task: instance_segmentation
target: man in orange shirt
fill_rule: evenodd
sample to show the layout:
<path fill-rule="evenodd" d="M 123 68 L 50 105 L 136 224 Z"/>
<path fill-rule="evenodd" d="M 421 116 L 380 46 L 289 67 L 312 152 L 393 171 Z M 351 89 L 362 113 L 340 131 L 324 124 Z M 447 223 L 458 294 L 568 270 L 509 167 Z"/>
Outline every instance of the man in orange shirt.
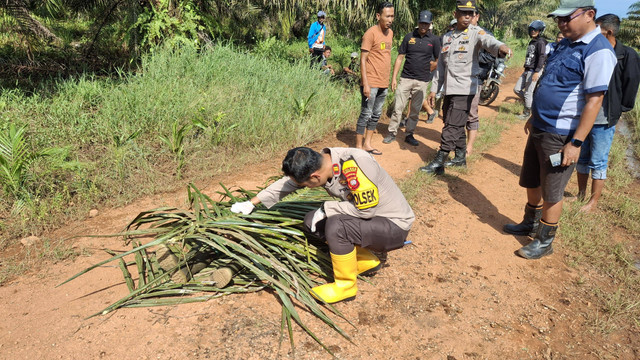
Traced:
<path fill-rule="evenodd" d="M 361 92 L 362 96 L 361 107 L 361 113 L 357 121 L 356 136 L 356 147 L 364 150 L 374 155 L 381 155 L 382 153 L 371 145 L 371 140 L 382 112 L 382 108 L 384 104 L 390 79 L 391 61 L 391 51 L 393 35 L 391 28 L 394 18 L 394 7 L 390 2 L 383 2 L 378 7 L 376 17 L 378 23 L 367 30 L 363 36 L 361 47 Z"/>

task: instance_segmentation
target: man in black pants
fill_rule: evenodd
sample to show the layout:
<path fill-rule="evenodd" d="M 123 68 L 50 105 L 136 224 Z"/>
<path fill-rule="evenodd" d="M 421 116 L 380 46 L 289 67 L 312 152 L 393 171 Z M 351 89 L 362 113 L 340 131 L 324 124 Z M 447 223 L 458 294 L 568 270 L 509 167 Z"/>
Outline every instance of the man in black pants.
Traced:
<path fill-rule="evenodd" d="M 312 24 L 309 31 L 308 37 L 308 41 L 309 51 L 311 58 L 311 67 L 316 66 L 321 62 L 325 46 L 325 38 L 327 29 L 325 24 L 326 13 L 323 11 L 319 11 L 317 14 L 317 21 Z"/>
<path fill-rule="evenodd" d="M 443 84 L 444 99 L 443 108 L 445 125 L 442 131 L 440 148 L 434 160 L 418 170 L 429 173 L 443 174 L 446 161 L 451 151 L 455 151 L 455 156 L 452 161 L 458 164 L 466 162 L 466 139 L 465 126 L 468 120 L 473 98 L 477 91 L 479 70 L 478 59 L 479 50 L 483 48 L 496 55 L 500 54 L 504 56 L 511 53 L 510 48 L 481 28 L 472 24 L 472 20 L 476 12 L 475 0 L 457 0 L 457 7 L 455 13 L 457 20 L 456 28 L 443 36 L 443 41 L 437 69 L 433 79 L 429 101 L 430 107 L 435 108 L 435 98 L 438 88 Z"/>

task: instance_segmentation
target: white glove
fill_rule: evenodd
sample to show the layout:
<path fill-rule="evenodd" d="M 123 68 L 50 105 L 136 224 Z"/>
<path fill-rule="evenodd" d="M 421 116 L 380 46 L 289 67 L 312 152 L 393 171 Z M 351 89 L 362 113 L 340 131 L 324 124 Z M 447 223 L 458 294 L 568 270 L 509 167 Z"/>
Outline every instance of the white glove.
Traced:
<path fill-rule="evenodd" d="M 247 215 L 251 213 L 255 207 L 255 205 L 250 201 L 245 201 L 243 202 L 239 202 L 235 203 L 232 205 L 230 210 L 234 213 L 241 213 L 245 215 Z"/>
<path fill-rule="evenodd" d="M 310 229 L 312 233 L 316 233 L 316 224 L 327 217 L 325 213 L 322 208 L 318 208 L 314 214 L 311 223 Z"/>

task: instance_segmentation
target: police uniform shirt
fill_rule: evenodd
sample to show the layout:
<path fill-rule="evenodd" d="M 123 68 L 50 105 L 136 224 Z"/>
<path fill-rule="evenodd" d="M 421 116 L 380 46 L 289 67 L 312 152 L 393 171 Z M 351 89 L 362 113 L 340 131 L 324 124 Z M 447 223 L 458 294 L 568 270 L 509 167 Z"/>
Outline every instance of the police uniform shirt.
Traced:
<path fill-rule="evenodd" d="M 477 92 L 478 82 L 477 76 L 480 71 L 478 57 L 479 49 L 485 49 L 493 55 L 497 56 L 500 48 L 503 44 L 480 27 L 473 25 L 469 25 L 469 27 L 462 31 L 456 30 L 448 32 L 443 37 L 443 42 L 437 68 L 431 88 L 431 92 L 436 92 L 440 85 L 444 84 L 444 95 L 473 95 Z"/>
<path fill-rule="evenodd" d="M 431 81 L 432 75 L 430 68 L 430 62 L 436 60 L 440 52 L 440 41 L 438 37 L 428 31 L 424 36 L 420 36 L 419 32 L 416 28 L 412 33 L 407 34 L 404 38 L 398 50 L 399 55 L 405 55 L 405 61 L 401 77 L 404 78 L 413 79 L 427 82 Z"/>
<path fill-rule="evenodd" d="M 408 231 L 416 217 L 404 196 L 391 177 L 370 154 L 363 150 L 354 148 L 326 148 L 321 152 L 331 154 L 333 177 L 323 186 L 327 193 L 341 200 L 326 201 L 323 206 L 325 212 L 328 217 L 338 214 L 344 214 L 359 218 L 367 219 L 375 217 L 385 217 L 403 230 Z M 268 209 L 290 193 L 301 188 L 287 176 L 285 176 L 258 193 L 257 197 Z"/>

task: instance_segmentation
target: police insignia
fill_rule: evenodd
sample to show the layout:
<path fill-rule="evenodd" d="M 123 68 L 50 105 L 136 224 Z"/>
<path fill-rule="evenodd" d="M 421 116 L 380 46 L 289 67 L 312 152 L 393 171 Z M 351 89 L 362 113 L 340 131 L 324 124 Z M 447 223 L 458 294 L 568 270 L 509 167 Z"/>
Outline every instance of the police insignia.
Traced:
<path fill-rule="evenodd" d="M 479 33 L 479 35 L 484 35 L 487 33 L 483 30 L 482 29 Z"/>
<path fill-rule="evenodd" d="M 459 54 L 458 57 L 459 59 L 463 59 L 464 55 L 463 54 Z"/>
<path fill-rule="evenodd" d="M 377 186 L 364 174 L 353 159 L 351 159 L 344 162 L 342 166 L 342 173 L 346 179 L 347 185 L 353 197 L 354 204 L 358 209 L 362 210 L 374 207 L 379 203 L 379 194 Z"/>
<path fill-rule="evenodd" d="M 464 51 L 467 49 L 463 46 L 460 46 L 458 50 L 459 51 Z"/>
<path fill-rule="evenodd" d="M 408 42 L 408 44 L 415 44 L 416 42 L 415 38 L 411 38 Z"/>
<path fill-rule="evenodd" d="M 446 47 L 442 48 L 442 53 L 445 53 L 449 51 L 449 46 L 444 46 Z"/>
<path fill-rule="evenodd" d="M 338 164 L 336 163 L 337 164 L 333 164 L 333 171 L 334 175 L 336 175 L 340 174 L 340 168 Z"/>
<path fill-rule="evenodd" d="M 463 38 L 464 40 L 468 40 L 469 38 L 469 36 L 464 36 Z"/>

